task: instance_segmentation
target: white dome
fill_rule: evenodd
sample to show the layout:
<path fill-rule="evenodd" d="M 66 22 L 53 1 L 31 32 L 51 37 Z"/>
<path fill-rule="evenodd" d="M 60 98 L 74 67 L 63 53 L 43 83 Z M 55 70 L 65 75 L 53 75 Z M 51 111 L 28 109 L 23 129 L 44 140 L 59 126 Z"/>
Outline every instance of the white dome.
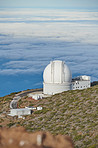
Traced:
<path fill-rule="evenodd" d="M 58 61 L 60 60 L 56 61 L 49 62 L 51 63 L 49 64 L 48 64 L 44 71 L 43 75 L 44 83 L 50 83 L 54 84 L 59 83 L 60 84 L 68 82 L 69 84 L 71 82 L 72 78 L 71 72 L 68 66 L 62 61 Z"/>

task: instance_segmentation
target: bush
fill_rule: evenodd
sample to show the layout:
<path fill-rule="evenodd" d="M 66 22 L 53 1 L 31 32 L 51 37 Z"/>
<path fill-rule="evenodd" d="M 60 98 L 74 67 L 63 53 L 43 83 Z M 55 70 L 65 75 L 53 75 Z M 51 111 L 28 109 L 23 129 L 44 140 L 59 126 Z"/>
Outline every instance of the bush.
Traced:
<path fill-rule="evenodd" d="M 11 122 L 8 124 L 7 125 L 9 128 L 15 124 L 16 123 L 11 123 Z"/>
<path fill-rule="evenodd" d="M 11 101 L 13 99 L 9 97 L 8 97 L 3 100 L 5 101 Z"/>

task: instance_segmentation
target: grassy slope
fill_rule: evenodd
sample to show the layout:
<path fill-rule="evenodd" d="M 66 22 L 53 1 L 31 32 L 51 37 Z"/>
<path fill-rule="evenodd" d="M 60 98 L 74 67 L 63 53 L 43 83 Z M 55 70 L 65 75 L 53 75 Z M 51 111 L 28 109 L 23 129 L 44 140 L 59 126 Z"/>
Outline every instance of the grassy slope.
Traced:
<path fill-rule="evenodd" d="M 9 109 L 9 105 L 10 101 L 13 96 L 14 95 L 3 97 L 5 98 L 0 98 L 0 105 L 1 115 L 0 122 L 1 126 L 5 126 L 9 127 L 14 126 L 19 126 L 19 125 L 23 126 L 30 131 L 34 131 L 41 130 L 49 131 L 54 134 L 67 134 L 71 136 L 75 143 L 75 146 L 80 148 L 96 148 L 97 146 L 97 131 L 98 127 L 97 118 L 97 109 L 98 89 L 98 85 L 88 89 L 82 90 L 69 91 L 61 93 L 62 94 L 57 94 L 49 98 L 43 99 L 38 101 L 28 100 L 26 97 L 19 101 L 19 107 L 22 107 L 30 105 L 39 106 L 43 106 L 43 110 L 41 111 L 36 111 L 30 116 L 26 116 L 25 120 L 10 117 L 3 113 L 2 115 L 2 112 Z"/>

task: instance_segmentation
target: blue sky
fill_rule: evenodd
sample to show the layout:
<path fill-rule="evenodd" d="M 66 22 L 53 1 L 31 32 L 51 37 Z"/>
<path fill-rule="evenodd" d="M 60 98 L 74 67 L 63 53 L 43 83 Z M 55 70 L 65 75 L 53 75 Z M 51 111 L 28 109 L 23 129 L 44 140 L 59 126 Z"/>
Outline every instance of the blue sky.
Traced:
<path fill-rule="evenodd" d="M 72 8 L 79 8 L 86 9 L 84 8 L 91 9 L 93 8 L 94 9 L 96 8 L 97 10 L 98 6 L 98 0 L 0 0 L 0 7 L 26 7 L 24 8 L 31 7 L 54 7 L 61 8 L 59 7 Z"/>

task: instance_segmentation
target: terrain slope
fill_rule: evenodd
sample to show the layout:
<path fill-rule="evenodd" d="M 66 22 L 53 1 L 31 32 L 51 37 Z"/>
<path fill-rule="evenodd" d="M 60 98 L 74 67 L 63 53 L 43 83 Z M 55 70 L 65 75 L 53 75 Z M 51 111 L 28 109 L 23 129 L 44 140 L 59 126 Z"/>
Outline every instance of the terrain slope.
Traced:
<path fill-rule="evenodd" d="M 6 114 L 8 114 L 10 109 L 9 105 L 11 101 L 14 96 L 14 94 L 13 94 L 3 97 L 0 98 L 0 126 L 3 127 L 14 127 L 21 126 L 25 127 L 28 131 L 34 131 L 32 132 L 39 131 L 48 131 L 54 135 L 60 134 L 63 135 L 69 135 L 72 139 L 74 141 L 75 145 L 76 148 L 96 148 L 97 146 L 98 132 L 98 127 L 97 116 L 98 112 L 97 111 L 98 89 L 98 85 L 97 85 L 90 88 L 82 90 L 75 90 L 69 91 L 54 95 L 51 97 L 46 98 L 41 100 L 35 101 L 30 98 L 26 96 L 21 98 L 21 99 L 18 103 L 18 107 L 21 108 L 27 106 L 42 106 L 43 110 L 39 111 L 35 111 L 31 114 L 33 115 L 25 116 L 25 117 L 24 121 L 23 119 L 19 119 L 16 117 L 11 117 Z"/>

